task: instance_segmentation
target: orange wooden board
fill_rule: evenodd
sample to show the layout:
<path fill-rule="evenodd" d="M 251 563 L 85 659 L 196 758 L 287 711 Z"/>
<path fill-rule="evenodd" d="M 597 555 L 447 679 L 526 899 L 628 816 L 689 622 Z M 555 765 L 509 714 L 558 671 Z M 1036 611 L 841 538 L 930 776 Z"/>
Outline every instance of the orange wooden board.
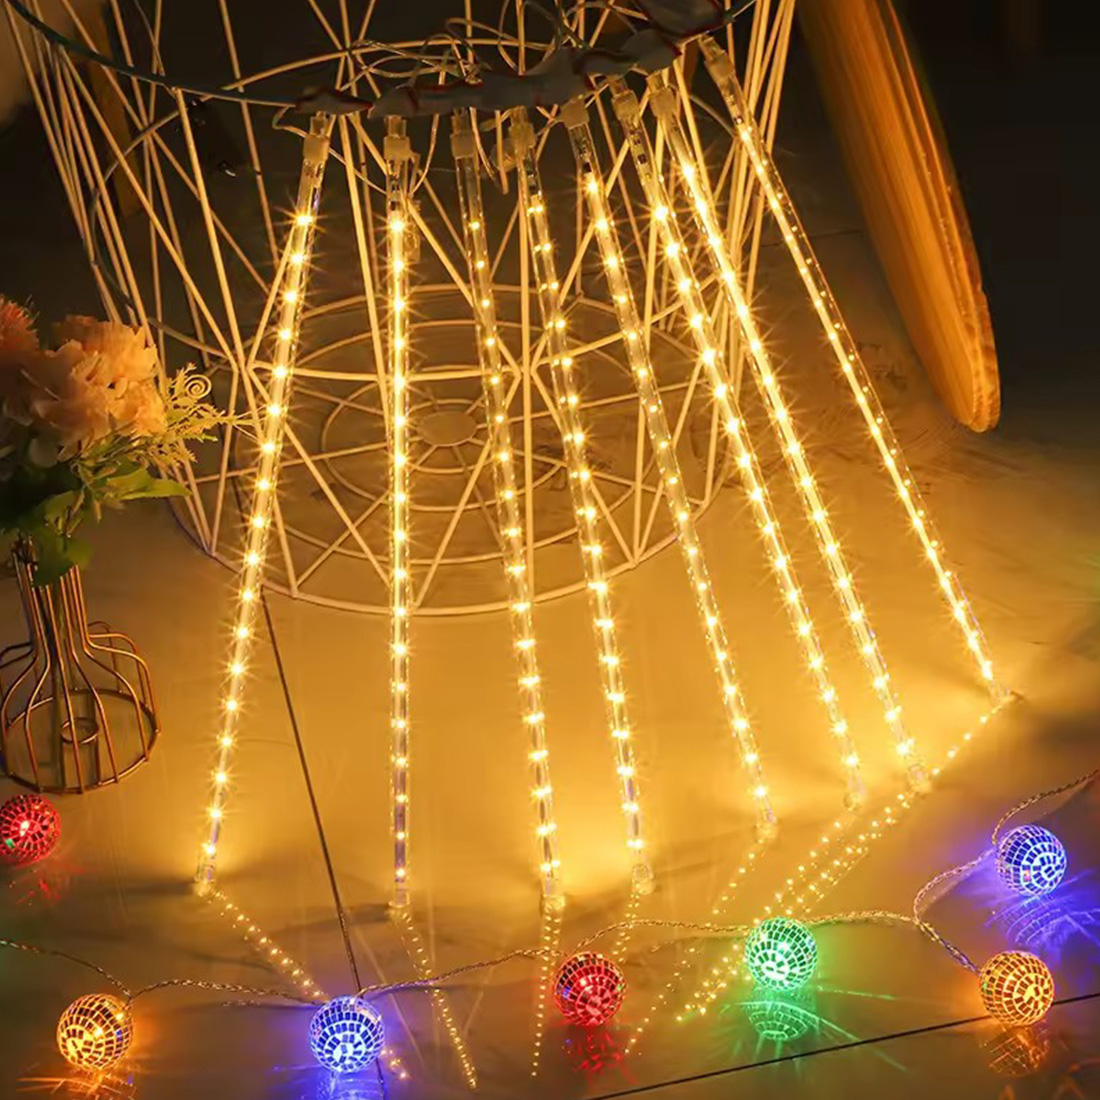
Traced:
<path fill-rule="evenodd" d="M 931 98 L 922 80 L 890 0 L 799 0 L 799 15 L 818 73 L 825 102 L 878 255 L 916 352 L 953 417 L 974 430 L 985 431 L 996 425 L 1000 409 L 999 375 L 991 323 L 965 207 Z"/>

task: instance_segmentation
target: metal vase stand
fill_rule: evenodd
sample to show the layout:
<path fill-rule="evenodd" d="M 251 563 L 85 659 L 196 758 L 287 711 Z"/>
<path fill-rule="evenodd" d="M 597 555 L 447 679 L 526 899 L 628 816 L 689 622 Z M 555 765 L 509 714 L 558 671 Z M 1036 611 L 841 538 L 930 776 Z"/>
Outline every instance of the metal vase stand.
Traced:
<path fill-rule="evenodd" d="M 0 650 L 0 762 L 7 777 L 41 792 L 80 793 L 118 781 L 148 759 L 160 728 L 148 666 L 130 639 L 101 622 L 89 622 L 79 569 L 73 568 L 56 582 L 35 586 L 33 551 L 24 543 L 18 543 L 12 557 L 29 638 Z"/>

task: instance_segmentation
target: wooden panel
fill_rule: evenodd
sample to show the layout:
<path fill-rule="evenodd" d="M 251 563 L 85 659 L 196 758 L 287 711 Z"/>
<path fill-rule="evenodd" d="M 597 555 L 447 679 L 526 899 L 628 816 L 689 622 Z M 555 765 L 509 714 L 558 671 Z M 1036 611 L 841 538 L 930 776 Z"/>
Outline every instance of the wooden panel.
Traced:
<path fill-rule="evenodd" d="M 966 212 L 934 106 L 890 0 L 799 0 L 798 12 L 818 73 L 826 105 L 877 252 L 916 352 L 953 417 L 978 432 L 996 425 L 1000 408 L 1000 388 L 992 328 Z"/>

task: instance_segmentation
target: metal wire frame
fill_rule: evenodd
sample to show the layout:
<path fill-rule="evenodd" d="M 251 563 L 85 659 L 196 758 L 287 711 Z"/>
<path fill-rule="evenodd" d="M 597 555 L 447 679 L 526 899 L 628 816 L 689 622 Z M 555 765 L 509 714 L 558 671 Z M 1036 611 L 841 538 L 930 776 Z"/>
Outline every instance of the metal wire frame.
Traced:
<path fill-rule="evenodd" d="M 259 342 L 271 304 L 278 212 L 273 203 L 271 161 L 281 137 L 266 141 L 261 120 L 266 109 L 243 101 L 237 104 L 248 172 L 254 186 L 260 247 L 253 247 L 220 212 L 192 117 L 194 106 L 182 95 L 107 70 L 103 82 L 133 135 L 118 133 L 85 76 L 64 51 L 24 29 L 5 4 L 31 87 L 102 297 L 111 315 L 142 325 L 158 343 L 164 361 L 195 354 L 217 380 L 220 399 L 246 412 L 258 430 L 264 399 Z M 385 554 L 368 532 L 378 501 L 368 501 L 359 513 L 334 471 L 334 457 L 350 463 L 369 449 L 334 456 L 291 428 L 286 467 L 300 466 L 313 501 L 304 523 L 281 506 L 275 515 L 276 576 L 268 585 L 328 606 L 384 613 Z M 362 342 L 380 364 L 382 328 L 378 314 L 381 148 L 357 117 L 342 120 L 334 136 L 334 159 L 342 162 L 362 294 L 346 300 L 348 311 L 362 311 Z M 223 87 L 248 94 L 303 70 L 331 64 L 336 84 L 353 94 L 378 94 L 383 68 L 366 55 L 373 3 L 356 19 L 346 0 L 339 0 L 339 18 L 328 18 L 316 3 L 305 7 L 334 48 L 251 73 L 243 70 L 233 16 L 223 0 L 218 7 L 231 70 Z M 537 421 L 550 416 L 547 355 L 531 316 L 527 277 L 514 280 L 522 314 L 507 337 L 512 427 L 522 441 L 524 510 L 534 518 L 539 483 L 554 470 L 553 457 L 538 445 Z M 594 471 L 622 559 L 609 564 L 612 575 L 631 568 L 673 540 L 662 518 L 654 462 L 645 456 L 643 424 L 631 425 L 638 459 L 630 470 Z M 453 614 L 505 606 L 499 591 L 448 603 L 442 578 L 498 552 L 487 515 L 479 555 L 456 549 L 455 525 L 479 512 L 480 463 L 472 462 L 454 490 L 456 524 L 448 524 L 435 545 L 417 547 L 424 584 L 416 593 L 417 614 Z M 204 549 L 230 564 L 236 563 L 226 515 L 231 480 L 254 473 L 231 428 L 207 463 L 181 472 L 194 492 L 184 508 L 188 525 Z M 764 108 L 764 126 L 773 128 L 792 3 L 760 0 L 747 38 L 745 83 Z M 423 207 L 416 215 L 422 239 L 458 301 L 470 297 L 452 205 L 433 183 L 425 162 L 413 183 Z M 724 142 L 720 189 L 728 198 L 730 240 L 747 241 L 746 276 L 751 281 L 757 255 L 759 214 L 748 200 L 752 182 L 732 140 Z M 523 20 L 500 36 L 481 32 L 468 3 L 461 19 L 470 49 L 501 43 L 505 62 L 521 71 L 545 45 Z M 136 41 L 134 23 L 114 0 L 107 13 L 126 62 L 148 47 L 154 69 L 162 71 L 163 0 L 152 5 L 146 43 Z M 635 211 L 639 198 L 621 177 L 625 145 L 612 134 L 599 103 L 599 130 L 613 161 L 609 178 L 626 210 L 633 249 L 643 256 L 652 243 Z M 331 343 L 308 350 L 300 377 L 302 395 L 344 409 L 334 392 L 348 380 L 324 365 L 339 350 Z M 571 524 L 549 535 L 528 522 L 526 535 L 537 601 L 578 590 L 583 579 L 542 578 L 533 569 L 543 550 L 576 535 Z M 648 273 L 642 311 L 654 331 L 674 339 L 667 284 Z M 702 457 L 701 506 L 710 502 L 725 473 L 721 433 L 713 421 Z M 122 223 L 110 185 L 122 179 L 135 194 L 149 232 L 144 242 Z M 575 257 L 565 276 L 576 309 L 587 308 L 580 262 L 589 241 L 578 218 Z M 586 13 L 582 5 L 570 15 L 572 31 L 591 43 L 606 35 L 607 11 Z M 678 441 L 703 401 L 694 377 L 675 384 L 685 401 L 676 425 Z M 504 266 L 514 249 L 518 223 L 511 217 L 499 239 L 493 276 L 504 293 Z M 353 590 L 325 578 L 365 561 L 368 580 Z M 715 319 L 732 365 L 739 362 L 736 331 L 720 309 Z M 702 105 L 694 134 L 730 131 L 719 115 Z M 376 394 L 384 418 L 384 378 L 367 366 L 355 379 Z M 94 49 L 95 37 L 66 0 L 75 39 Z M 227 277 L 211 280 L 203 272 L 218 255 Z M 437 374 L 417 380 L 414 365 L 413 384 L 431 388 L 451 379 Z M 327 302 L 304 319 L 307 326 L 326 315 L 336 304 Z M 202 215 L 188 226 L 180 196 Z M 423 44 L 392 42 L 394 57 Z M 478 148 L 482 162 L 491 162 L 491 148 Z M 625 501 L 616 508 L 612 499 L 625 488 Z M 41 19 L 38 0 L 27 6 Z"/>
<path fill-rule="evenodd" d="M 107 79 L 138 136 L 129 142 L 113 132 L 81 72 L 64 56 L 36 39 L 26 42 L 13 24 L 22 59 L 107 311 L 144 327 L 157 340 L 166 362 L 170 351 L 196 352 L 235 408 L 244 407 L 257 431 L 269 397 L 259 347 L 275 303 L 274 228 L 279 222 L 262 164 L 256 106 L 242 102 L 240 108 L 269 257 L 252 257 L 213 207 L 187 100 L 151 86 L 147 97 L 127 94 L 113 73 Z M 383 364 L 381 325 L 375 301 L 381 278 L 378 184 L 382 153 L 356 118 L 339 120 L 331 159 L 343 166 L 362 291 L 355 304 L 365 312 L 366 343 Z M 520 247 L 518 350 L 504 349 L 515 435 L 522 440 L 527 557 L 533 563 L 541 546 L 534 526 L 535 424 L 554 413 L 547 394 L 546 349 L 531 316 L 531 288 L 525 248 Z M 235 564 L 236 555 L 221 527 L 231 479 L 256 472 L 236 462 L 233 433 L 228 431 L 218 452 L 215 479 L 200 484 L 201 469 L 185 471 L 195 493 L 188 505 L 190 524 L 205 550 Z M 759 0 L 748 36 L 747 84 L 765 92 L 763 102 L 774 120 L 785 42 L 794 0 Z M 672 540 L 655 523 L 662 497 L 645 479 L 653 470 L 643 451 L 644 424 L 638 419 L 629 524 L 610 523 L 628 569 Z M 380 581 L 385 570 L 322 469 L 329 456 L 317 454 L 291 427 L 283 470 L 304 467 L 343 528 L 318 554 L 337 552 L 342 540 L 351 540 Z M 459 272 L 458 241 L 445 201 L 432 186 L 426 166 L 415 182 L 425 210 L 412 210 L 421 234 L 458 295 L 468 299 L 470 291 Z M 171 201 L 181 188 L 201 206 L 199 242 L 211 257 L 223 254 L 237 269 L 233 288 L 255 287 L 260 297 L 251 317 L 223 280 L 211 296 L 193 263 L 187 226 Z M 278 505 L 272 514 L 273 546 L 282 552 L 285 580 L 271 585 L 303 598 L 358 610 L 382 610 L 385 601 L 331 599 L 302 583 L 303 572 L 290 552 L 294 533 Z M 621 171 L 627 152 L 625 143 L 612 137 L 602 107 L 596 105 L 609 156 L 608 186 L 617 188 L 636 252 L 651 259 L 655 236 L 643 231 Z M 136 193 L 149 229 L 147 265 L 129 263 L 129 240 L 112 209 L 111 180 L 122 177 Z M 735 214 L 726 227 L 732 241 L 749 240 L 760 213 L 734 194 L 738 175 L 736 142 L 724 141 L 719 190 Z M 657 338 L 670 339 L 675 302 L 649 262 L 641 304 L 645 325 Z M 344 46 L 326 57 L 337 66 L 337 79 L 354 94 L 360 82 L 376 87 L 375 76 L 350 64 L 351 23 L 346 0 L 340 0 L 340 31 L 325 27 Z M 247 88 L 318 62 L 316 56 L 242 78 L 228 5 L 220 0 L 223 27 L 235 72 L 230 87 Z M 591 237 L 578 216 L 575 254 L 563 277 L 563 289 L 586 307 L 580 266 Z M 722 479 L 718 426 L 712 422 L 700 510 L 711 500 Z M 661 389 L 666 399 L 680 386 L 686 394 L 673 429 L 679 443 L 700 378 L 697 370 L 682 383 Z M 505 282 L 501 268 L 522 227 L 514 216 L 506 223 L 492 267 L 499 287 Z M 726 361 L 738 360 L 737 332 L 720 306 L 713 321 L 727 343 Z M 496 600 L 450 608 L 432 606 L 421 591 L 417 614 L 455 613 L 497 607 Z M 728 136 L 728 126 L 693 100 L 703 114 L 692 132 L 697 142 L 704 127 Z M 598 41 L 608 11 L 589 28 L 582 6 L 574 17 L 578 31 L 589 41 Z M 182 327 L 168 316 L 173 278 L 182 292 L 187 319 Z M 445 1012 L 444 1021 L 469 1079 L 473 1075 L 456 1026 Z M 152 24 L 154 45 L 159 54 L 162 0 L 155 0 Z M 384 375 L 363 373 L 378 389 L 384 418 L 386 406 Z M 537 589 L 540 601 L 575 589 L 576 584 Z M 167 134 L 178 123 L 186 150 L 179 156 Z M 517 36 L 520 69 L 530 43 L 521 25 Z M 358 34 L 363 38 L 375 4 L 369 2 Z M 751 284 L 756 262 L 754 249 L 747 262 L 746 281 Z M 613 519 L 613 508 L 597 493 L 604 519 Z M 306 364 L 300 394 L 313 382 Z M 91 40 L 73 12 L 77 33 Z M 494 162 L 506 181 L 503 156 Z M 540 150 L 549 133 L 548 126 L 539 133 Z M 497 119 L 497 153 L 504 130 Z M 213 485 L 213 503 L 203 493 Z M 536 1053 L 542 1028 L 536 1026 Z"/>
<path fill-rule="evenodd" d="M 3 770 L 11 779 L 40 791 L 77 793 L 118 781 L 148 759 L 160 729 L 149 669 L 130 638 L 99 623 L 89 623 L 79 571 L 74 568 L 53 585 L 34 587 L 33 558 L 27 547 L 17 547 L 13 559 L 29 639 L 0 650 L 0 729 Z"/>

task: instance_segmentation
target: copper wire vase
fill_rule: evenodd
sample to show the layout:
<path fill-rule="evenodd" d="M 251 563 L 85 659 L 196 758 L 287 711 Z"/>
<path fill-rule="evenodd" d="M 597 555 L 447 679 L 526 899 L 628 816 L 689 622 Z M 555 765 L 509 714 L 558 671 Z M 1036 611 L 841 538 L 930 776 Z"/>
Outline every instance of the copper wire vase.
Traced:
<path fill-rule="evenodd" d="M 79 569 L 73 568 L 58 581 L 36 588 L 33 583 L 34 560 L 29 546 L 17 544 L 12 559 L 29 639 L 0 650 L 0 725 L 3 771 L 14 780 L 39 791 L 78 793 L 118 781 L 147 759 L 160 729 L 148 667 L 128 636 L 112 631 L 104 622 L 89 622 Z"/>

